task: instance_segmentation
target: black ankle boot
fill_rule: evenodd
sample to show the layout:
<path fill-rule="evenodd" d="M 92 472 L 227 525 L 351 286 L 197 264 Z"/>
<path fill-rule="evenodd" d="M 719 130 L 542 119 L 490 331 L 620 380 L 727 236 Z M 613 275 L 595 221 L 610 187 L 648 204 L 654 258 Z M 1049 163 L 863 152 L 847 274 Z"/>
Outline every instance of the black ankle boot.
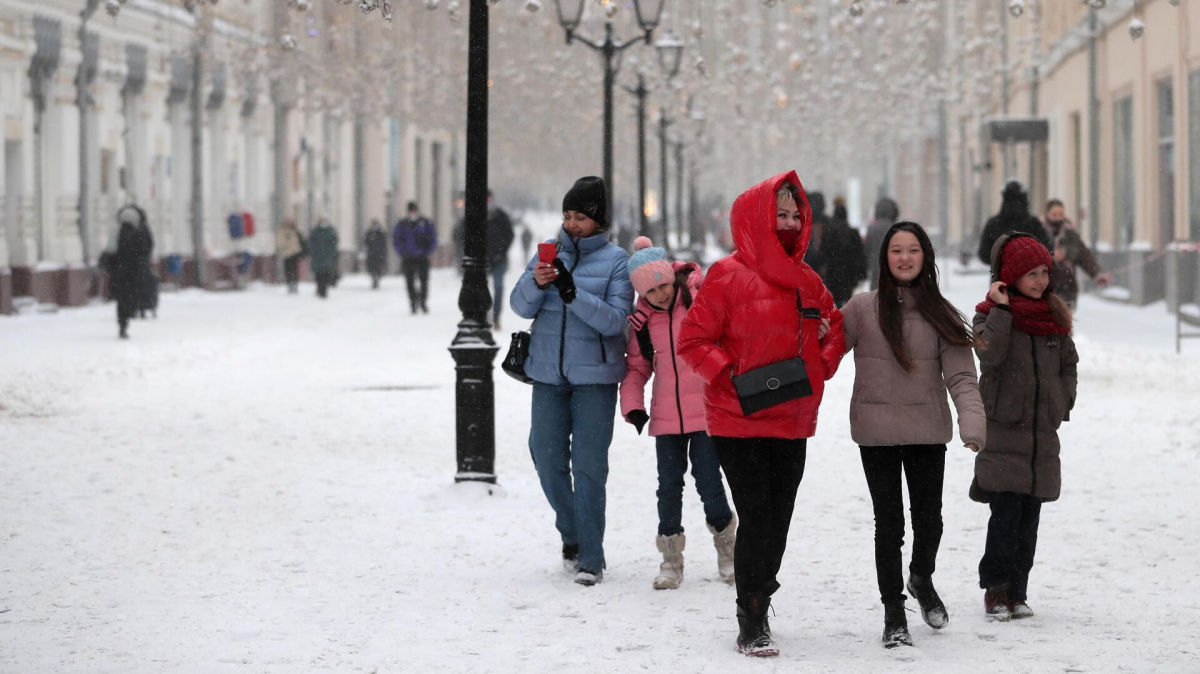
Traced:
<path fill-rule="evenodd" d="M 923 620 L 931 627 L 938 630 L 948 624 L 948 614 L 944 605 L 933 585 L 930 577 L 910 574 L 907 584 L 907 590 L 917 601 L 920 607 Z"/>
<path fill-rule="evenodd" d="M 894 648 L 901 645 L 912 646 L 913 643 L 908 629 L 903 600 L 885 603 L 885 625 L 882 638 L 884 648 Z"/>
<path fill-rule="evenodd" d="M 749 656 L 764 657 L 778 656 L 779 652 L 775 647 L 771 639 L 767 618 L 767 614 L 770 604 L 770 598 L 760 594 L 754 594 L 737 600 L 737 617 L 739 625 L 739 634 L 737 640 L 738 652 Z"/>

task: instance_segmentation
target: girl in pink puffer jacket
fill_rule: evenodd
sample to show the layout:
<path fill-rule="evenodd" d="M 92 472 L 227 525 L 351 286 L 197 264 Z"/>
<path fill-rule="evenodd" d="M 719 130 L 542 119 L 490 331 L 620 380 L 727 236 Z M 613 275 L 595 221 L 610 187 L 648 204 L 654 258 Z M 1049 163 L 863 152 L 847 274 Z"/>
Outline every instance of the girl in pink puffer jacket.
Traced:
<path fill-rule="evenodd" d="M 727 501 L 715 447 L 706 432 L 704 402 L 705 381 L 676 354 L 677 333 L 703 277 L 696 263 L 671 262 L 663 248 L 653 247 L 648 237 L 638 237 L 628 264 L 631 283 L 640 296 L 634 313 L 628 318 L 631 326 L 628 340 L 625 376 L 620 387 L 621 415 L 640 432 L 649 421 L 649 434 L 656 439 L 658 478 L 657 496 L 659 519 L 656 546 L 664 557 L 653 583 L 655 589 L 676 589 L 682 581 L 685 537 L 682 522 L 682 496 L 689 455 L 697 490 L 703 503 L 708 529 L 713 535 L 721 578 L 730 583 L 734 580 L 734 551 L 737 521 Z M 645 402 L 645 384 L 654 376 L 649 414 Z"/>

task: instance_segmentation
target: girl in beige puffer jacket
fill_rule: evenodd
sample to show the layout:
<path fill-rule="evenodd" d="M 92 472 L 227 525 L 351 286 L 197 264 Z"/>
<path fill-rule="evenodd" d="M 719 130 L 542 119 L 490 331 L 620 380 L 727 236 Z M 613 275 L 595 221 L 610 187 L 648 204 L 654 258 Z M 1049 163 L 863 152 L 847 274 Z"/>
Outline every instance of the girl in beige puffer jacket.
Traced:
<path fill-rule="evenodd" d="M 958 414 L 959 436 L 966 447 L 976 451 L 984 446 L 986 420 L 979 394 L 971 347 L 975 342 L 963 316 L 940 294 L 932 244 L 923 229 L 914 222 L 892 224 L 882 238 L 879 253 L 879 290 L 857 295 L 843 308 L 847 350 L 854 350 L 855 380 L 850 410 L 851 432 L 860 452 L 875 517 L 875 556 L 878 587 L 885 610 L 884 646 L 912 645 L 904 609 L 902 550 L 905 524 L 901 474 L 906 478 L 912 515 L 913 547 L 907 590 L 918 600 L 925 622 L 937 630 L 948 622 L 948 615 L 931 582 L 942 532 L 942 496 L 947 444 L 954 436 L 946 392 L 952 397 Z"/>

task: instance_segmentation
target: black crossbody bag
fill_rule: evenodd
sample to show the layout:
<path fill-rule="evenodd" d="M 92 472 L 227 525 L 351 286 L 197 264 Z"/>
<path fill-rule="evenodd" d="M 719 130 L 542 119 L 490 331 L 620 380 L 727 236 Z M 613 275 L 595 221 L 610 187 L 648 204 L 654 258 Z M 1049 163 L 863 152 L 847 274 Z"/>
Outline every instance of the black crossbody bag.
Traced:
<path fill-rule="evenodd" d="M 732 380 L 744 415 L 748 416 L 762 410 L 788 401 L 806 397 L 813 393 L 803 358 L 798 357 L 765 365 L 733 376 Z M 797 290 L 797 309 L 801 319 L 801 326 L 804 318 L 820 318 L 819 310 L 815 308 L 805 308 Z"/>

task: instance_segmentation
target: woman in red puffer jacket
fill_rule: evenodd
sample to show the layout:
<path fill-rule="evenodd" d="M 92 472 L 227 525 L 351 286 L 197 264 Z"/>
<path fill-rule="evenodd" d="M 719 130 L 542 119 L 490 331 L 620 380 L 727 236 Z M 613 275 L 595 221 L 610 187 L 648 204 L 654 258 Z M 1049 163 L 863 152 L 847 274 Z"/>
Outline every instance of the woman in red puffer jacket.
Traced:
<path fill-rule="evenodd" d="M 705 406 L 708 433 L 712 436 L 739 515 L 735 560 L 739 651 L 751 655 L 776 655 L 766 618 L 771 596 L 779 587 L 776 576 L 781 564 L 797 490 L 803 474 L 807 438 L 813 435 L 825 381 L 833 375 L 845 349 L 841 315 L 818 275 L 803 260 L 812 228 L 812 215 L 805 192 L 794 170 L 755 185 L 734 200 L 730 220 L 736 252 L 712 265 L 692 307 L 681 326 L 678 353 L 706 381 Z M 745 415 L 731 376 L 802 356 L 813 393 Z"/>

